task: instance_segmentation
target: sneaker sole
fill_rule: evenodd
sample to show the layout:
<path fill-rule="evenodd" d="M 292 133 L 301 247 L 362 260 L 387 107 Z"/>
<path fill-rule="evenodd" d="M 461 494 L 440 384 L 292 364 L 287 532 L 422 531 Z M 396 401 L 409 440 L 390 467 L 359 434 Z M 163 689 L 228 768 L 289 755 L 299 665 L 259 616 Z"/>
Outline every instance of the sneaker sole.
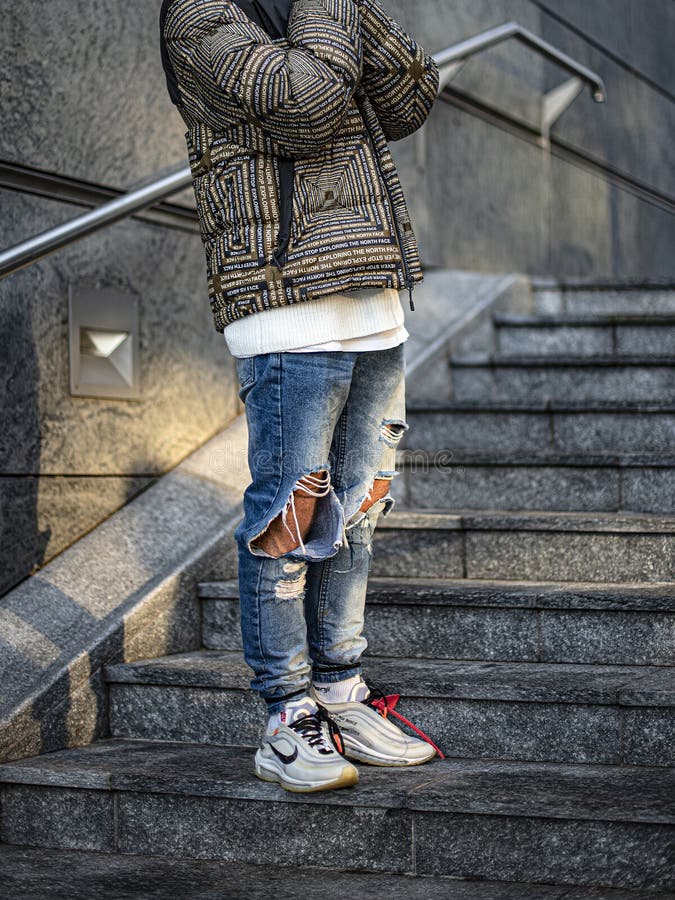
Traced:
<path fill-rule="evenodd" d="M 310 793 L 350 787 L 358 784 L 358 771 L 354 768 L 345 768 L 341 776 L 328 782 L 313 783 L 295 781 L 286 777 L 276 770 L 265 768 L 256 761 L 254 772 L 260 780 L 270 783 L 276 783 L 284 789 L 296 793 Z"/>
<path fill-rule="evenodd" d="M 351 760 L 371 765 L 385 767 L 404 767 L 420 765 L 429 761 L 436 756 L 436 750 L 430 746 L 428 755 L 418 759 L 413 759 L 397 757 L 386 757 L 374 755 L 361 745 L 352 743 L 352 740 L 343 734 L 343 738 L 345 746 L 345 757 Z"/>

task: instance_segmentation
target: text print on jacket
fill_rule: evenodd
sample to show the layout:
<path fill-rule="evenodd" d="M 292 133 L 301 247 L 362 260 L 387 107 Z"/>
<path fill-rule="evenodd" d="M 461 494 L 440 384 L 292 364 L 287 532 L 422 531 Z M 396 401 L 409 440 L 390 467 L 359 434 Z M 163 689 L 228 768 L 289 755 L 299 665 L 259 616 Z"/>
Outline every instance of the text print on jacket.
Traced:
<path fill-rule="evenodd" d="M 206 251 L 209 297 L 217 332 L 233 321 L 270 308 L 368 287 L 412 288 L 422 277 L 416 241 L 401 186 L 387 143 L 415 132 L 426 120 L 438 92 L 438 70 L 432 58 L 373 0 L 294 0 L 284 38 L 274 39 L 232 0 L 165 0 L 161 17 L 164 62 L 170 70 L 172 96 L 188 128 L 186 136 L 202 237 Z M 284 158 L 293 160 L 292 211 L 288 246 L 281 260 L 277 254 L 281 225 L 281 173 Z"/>

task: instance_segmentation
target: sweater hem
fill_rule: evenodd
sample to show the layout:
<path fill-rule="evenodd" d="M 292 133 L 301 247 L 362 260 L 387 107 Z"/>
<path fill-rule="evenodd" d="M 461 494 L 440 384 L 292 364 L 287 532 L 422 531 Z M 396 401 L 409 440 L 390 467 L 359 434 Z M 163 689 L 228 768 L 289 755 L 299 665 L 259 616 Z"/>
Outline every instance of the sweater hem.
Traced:
<path fill-rule="evenodd" d="M 374 288 L 348 293 L 334 293 L 317 298 L 314 302 L 294 304 L 278 307 L 230 324 L 224 329 L 224 336 L 232 356 L 249 356 L 261 353 L 278 352 L 329 342 L 369 336 L 404 325 L 404 312 L 399 291 L 392 288 Z"/>

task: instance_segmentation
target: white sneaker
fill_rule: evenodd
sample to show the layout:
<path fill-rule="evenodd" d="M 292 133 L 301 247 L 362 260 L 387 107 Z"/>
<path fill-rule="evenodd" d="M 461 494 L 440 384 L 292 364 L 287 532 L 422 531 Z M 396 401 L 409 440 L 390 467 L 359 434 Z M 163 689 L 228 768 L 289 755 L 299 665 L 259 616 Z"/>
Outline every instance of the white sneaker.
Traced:
<path fill-rule="evenodd" d="M 323 708 L 317 706 L 314 701 L 307 697 L 287 705 L 283 716 L 273 717 L 255 757 L 255 774 L 264 781 L 277 783 L 286 790 L 294 792 L 314 792 L 352 786 L 358 783 L 358 770 L 341 755 L 342 746 L 339 733 Z"/>
<path fill-rule="evenodd" d="M 338 725 L 344 745 L 344 751 L 347 758 L 372 765 L 387 766 L 411 766 L 425 763 L 437 754 L 443 759 L 442 753 L 429 739 L 425 740 L 405 733 L 388 717 L 398 700 L 398 695 L 386 696 L 378 691 L 372 691 L 364 700 L 333 703 L 326 702 L 313 691 L 313 696 L 327 711 L 331 719 Z M 408 720 L 394 713 L 398 717 L 414 728 Z"/>

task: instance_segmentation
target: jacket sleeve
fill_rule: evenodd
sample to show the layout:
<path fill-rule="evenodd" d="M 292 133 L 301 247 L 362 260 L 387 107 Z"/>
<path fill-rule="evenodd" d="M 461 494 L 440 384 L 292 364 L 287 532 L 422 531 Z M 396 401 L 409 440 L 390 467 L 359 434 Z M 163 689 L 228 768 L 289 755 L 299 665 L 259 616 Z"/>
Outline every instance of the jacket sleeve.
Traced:
<path fill-rule="evenodd" d="M 219 0 L 193 0 L 189 3 L 178 1 L 166 17 L 165 34 L 168 51 L 182 87 L 182 102 L 192 118 L 217 130 L 241 123 L 243 118 L 275 141 L 281 153 L 290 156 L 310 155 L 331 140 L 346 115 L 361 77 L 362 53 L 358 4 L 353 0 L 295 0 L 288 25 L 286 39 L 273 40 L 233 4 Z"/>
<path fill-rule="evenodd" d="M 399 140 L 413 133 L 423 125 L 437 96 L 439 87 L 439 70 L 433 58 L 385 12 L 376 0 L 359 0 L 363 47 L 363 72 L 361 85 L 373 105 L 388 140 Z"/>

